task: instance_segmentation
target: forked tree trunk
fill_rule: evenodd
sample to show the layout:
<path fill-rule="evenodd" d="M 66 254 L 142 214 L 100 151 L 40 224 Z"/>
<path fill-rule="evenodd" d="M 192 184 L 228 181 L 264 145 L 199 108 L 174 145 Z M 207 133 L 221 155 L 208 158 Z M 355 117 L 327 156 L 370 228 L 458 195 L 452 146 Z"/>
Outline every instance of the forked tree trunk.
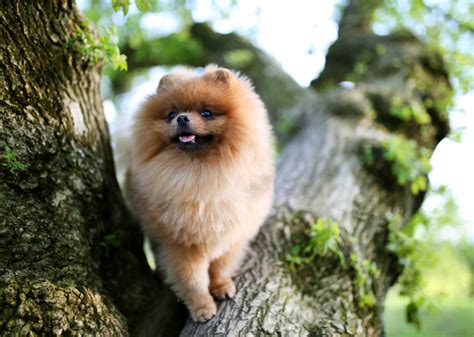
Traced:
<path fill-rule="evenodd" d="M 406 33 L 383 37 L 374 36 L 368 29 L 372 11 L 360 11 L 359 1 L 351 1 L 343 17 L 338 41 L 329 50 L 326 68 L 314 85 L 320 92 L 300 88 L 265 55 L 235 35 L 219 36 L 200 24 L 191 33 L 208 51 L 206 61 L 227 65 L 222 53 L 247 49 L 254 59 L 239 69 L 251 77 L 270 110 L 275 126 L 285 125 L 286 132 L 277 132 L 286 144 L 279 160 L 274 210 L 252 247 L 252 252 L 237 280 L 238 291 L 235 298 L 221 303 L 216 317 L 203 325 L 188 321 L 182 330 L 186 313 L 166 287 L 159 286 L 147 267 L 141 251 L 141 238 L 134 221 L 126 210 L 115 179 L 107 127 L 103 116 L 99 91 L 99 67 L 93 64 L 88 56 L 79 54 L 68 42 L 77 34 L 76 27 L 82 20 L 71 2 L 33 2 L 28 5 L 11 4 L 10 0 L 0 5 L 2 86 L 0 149 L 3 153 L 0 170 L 0 308 L 0 330 L 3 335 L 49 334 L 170 336 L 180 333 L 184 336 L 289 335 L 337 336 L 346 335 L 377 336 L 381 334 L 384 296 L 399 273 L 397 261 L 386 249 L 389 214 L 399 214 L 406 220 L 420 205 L 424 195 L 412 195 L 409 186 L 398 186 L 389 165 L 381 160 L 370 169 L 364 166 L 361 148 L 399 132 L 431 150 L 447 132 L 447 121 L 439 104 L 449 93 L 449 85 L 439 57 L 429 52 L 417 39 Z M 347 263 L 330 254 L 298 268 L 291 267 L 284 257 L 295 243 L 305 241 L 307 229 L 319 217 L 338 222 L 342 232 L 341 248 Z M 362 306 L 351 254 L 375 263 L 381 272 L 370 276 L 366 283 L 376 296 L 375 306 Z M 391 98 L 400 96 L 407 105 L 416 105 L 429 113 L 432 121 L 422 126 L 413 122 L 402 123 L 390 114 Z M 340 89 L 336 84 L 346 78 L 358 83 L 354 89 Z M 353 72 L 359 62 L 366 64 L 366 73 Z M 216 44 L 223 48 L 216 54 Z"/>

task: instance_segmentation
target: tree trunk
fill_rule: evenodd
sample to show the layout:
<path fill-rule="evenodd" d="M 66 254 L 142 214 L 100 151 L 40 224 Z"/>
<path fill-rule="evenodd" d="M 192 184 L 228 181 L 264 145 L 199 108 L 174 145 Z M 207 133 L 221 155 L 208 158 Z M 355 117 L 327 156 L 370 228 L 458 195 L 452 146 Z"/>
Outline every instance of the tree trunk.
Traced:
<path fill-rule="evenodd" d="M 274 210 L 252 247 L 252 251 L 236 281 L 238 291 L 234 299 L 221 302 L 216 317 L 204 324 L 182 321 L 187 315 L 171 293 L 154 278 L 146 265 L 141 249 L 142 240 L 137 226 L 125 207 L 115 179 L 107 127 L 103 117 L 99 92 L 99 67 L 86 55 L 78 53 L 68 42 L 76 36 L 81 19 L 72 3 L 66 1 L 59 5 L 36 3 L 26 6 L 2 3 L 1 28 L 2 91 L 0 149 L 3 153 L 0 170 L 0 244 L 0 306 L 0 330 L 4 335 L 20 334 L 125 335 L 166 336 L 237 335 L 343 336 L 348 335 L 381 336 L 384 296 L 400 271 L 396 257 L 386 251 L 389 217 L 397 213 L 405 221 L 417 210 L 423 199 L 423 193 L 412 194 L 409 184 L 400 185 L 393 174 L 392 164 L 381 157 L 380 141 L 399 133 L 432 150 L 448 129 L 444 105 L 451 91 L 441 60 L 410 34 L 402 33 L 384 37 L 375 36 L 368 29 L 372 11 L 360 11 L 360 1 L 350 1 L 343 17 L 338 39 L 329 50 L 326 68 L 313 86 L 318 90 L 301 88 L 266 55 L 238 36 L 216 34 L 204 25 L 196 25 L 191 32 L 207 53 L 202 62 L 214 62 L 240 69 L 251 77 L 269 109 L 280 138 L 287 144 L 279 160 Z M 342 239 L 339 245 L 345 264 L 334 254 L 319 255 L 312 263 L 295 266 L 286 261 L 293 246 L 307 242 L 308 228 L 318 219 L 329 219 L 339 224 Z M 429 122 L 402 121 L 390 112 L 394 97 L 429 114 Z M 358 261 L 371 261 L 378 267 L 378 273 L 367 271 L 367 279 L 361 285 Z M 235 50 L 250 53 L 251 62 L 230 65 L 230 53 Z M 375 161 L 371 166 L 364 162 L 363 149 L 371 148 Z M 344 79 L 357 83 L 353 89 L 342 89 L 336 84 Z M 376 301 L 368 306 L 364 301 L 364 292 L 373 293 Z"/>
<path fill-rule="evenodd" d="M 149 300 L 149 296 L 158 298 L 158 284 L 146 264 L 142 250 L 142 237 L 136 223 L 127 211 L 116 182 L 108 131 L 103 113 L 100 92 L 100 64 L 95 64 L 87 53 L 81 54 L 76 48 L 84 39 L 78 39 L 77 27 L 90 31 L 72 1 L 33 1 L 29 4 L 12 1 L 2 1 L 0 18 L 1 34 L 1 50 L 0 164 L 0 335 L 46 335 L 66 333 L 73 335 L 126 335 L 154 302 Z"/>

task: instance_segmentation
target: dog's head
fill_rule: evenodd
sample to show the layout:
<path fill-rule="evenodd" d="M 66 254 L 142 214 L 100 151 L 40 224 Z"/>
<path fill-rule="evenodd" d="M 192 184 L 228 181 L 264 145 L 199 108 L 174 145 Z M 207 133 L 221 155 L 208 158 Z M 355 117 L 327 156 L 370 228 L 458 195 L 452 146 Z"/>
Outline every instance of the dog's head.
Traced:
<path fill-rule="evenodd" d="M 166 149 L 184 152 L 190 155 L 226 150 L 231 151 L 250 138 L 255 137 L 252 133 L 255 128 L 255 122 L 262 118 L 253 119 L 252 115 L 262 114 L 263 105 L 246 78 L 239 76 L 232 71 L 212 65 L 207 67 L 202 75 L 198 76 L 190 71 L 167 75 L 162 78 L 157 89 L 157 93 L 149 98 L 145 103 L 138 117 L 138 128 L 136 132 L 137 137 L 144 137 L 151 157 Z"/>
<path fill-rule="evenodd" d="M 158 89 L 158 96 L 164 103 L 160 114 L 165 122 L 161 124 L 160 132 L 168 137 L 171 144 L 176 145 L 178 149 L 185 151 L 205 151 L 210 149 L 218 143 L 222 141 L 222 137 L 227 130 L 228 115 L 232 109 L 231 101 L 229 97 L 234 76 L 229 70 L 219 68 L 208 71 L 201 77 L 187 77 L 183 74 L 167 75 L 161 79 Z"/>

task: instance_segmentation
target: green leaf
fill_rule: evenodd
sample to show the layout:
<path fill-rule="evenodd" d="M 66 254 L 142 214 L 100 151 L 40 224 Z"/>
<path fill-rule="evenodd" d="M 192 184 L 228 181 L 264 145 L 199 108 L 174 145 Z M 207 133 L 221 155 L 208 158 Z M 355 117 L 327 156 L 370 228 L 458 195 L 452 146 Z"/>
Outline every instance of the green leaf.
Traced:
<path fill-rule="evenodd" d="M 118 12 L 121 8 L 125 16 L 126 16 L 129 10 L 130 1 L 128 0 L 112 0 L 112 6 L 114 10 L 114 11 Z"/>
<path fill-rule="evenodd" d="M 139 11 L 144 12 L 148 12 L 152 10 L 153 8 L 152 4 L 150 0 L 136 0 L 136 5 Z"/>
<path fill-rule="evenodd" d="M 121 6 L 122 0 L 112 0 L 112 4 L 114 11 L 116 11 L 120 10 Z"/>

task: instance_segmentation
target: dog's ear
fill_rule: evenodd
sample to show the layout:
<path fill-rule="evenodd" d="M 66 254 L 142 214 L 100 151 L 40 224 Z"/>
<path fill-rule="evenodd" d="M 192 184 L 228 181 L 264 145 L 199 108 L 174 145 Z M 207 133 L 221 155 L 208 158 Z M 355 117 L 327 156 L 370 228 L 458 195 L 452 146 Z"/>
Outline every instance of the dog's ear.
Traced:
<path fill-rule="evenodd" d="M 175 73 L 173 74 L 168 74 L 163 76 L 160 81 L 157 90 L 158 91 L 162 89 L 165 89 L 173 87 L 185 78 L 186 76 L 185 74 Z"/>
<path fill-rule="evenodd" d="M 214 74 L 215 78 L 215 81 L 218 82 L 225 84 L 227 84 L 230 80 L 232 76 L 232 73 L 228 70 L 224 68 L 220 68 L 216 70 Z"/>
<path fill-rule="evenodd" d="M 218 84 L 222 84 L 227 85 L 232 80 L 233 76 L 232 72 L 230 70 L 223 68 L 217 68 L 216 66 L 212 66 L 207 68 L 207 70 L 204 76 L 206 80 L 214 82 Z"/>

